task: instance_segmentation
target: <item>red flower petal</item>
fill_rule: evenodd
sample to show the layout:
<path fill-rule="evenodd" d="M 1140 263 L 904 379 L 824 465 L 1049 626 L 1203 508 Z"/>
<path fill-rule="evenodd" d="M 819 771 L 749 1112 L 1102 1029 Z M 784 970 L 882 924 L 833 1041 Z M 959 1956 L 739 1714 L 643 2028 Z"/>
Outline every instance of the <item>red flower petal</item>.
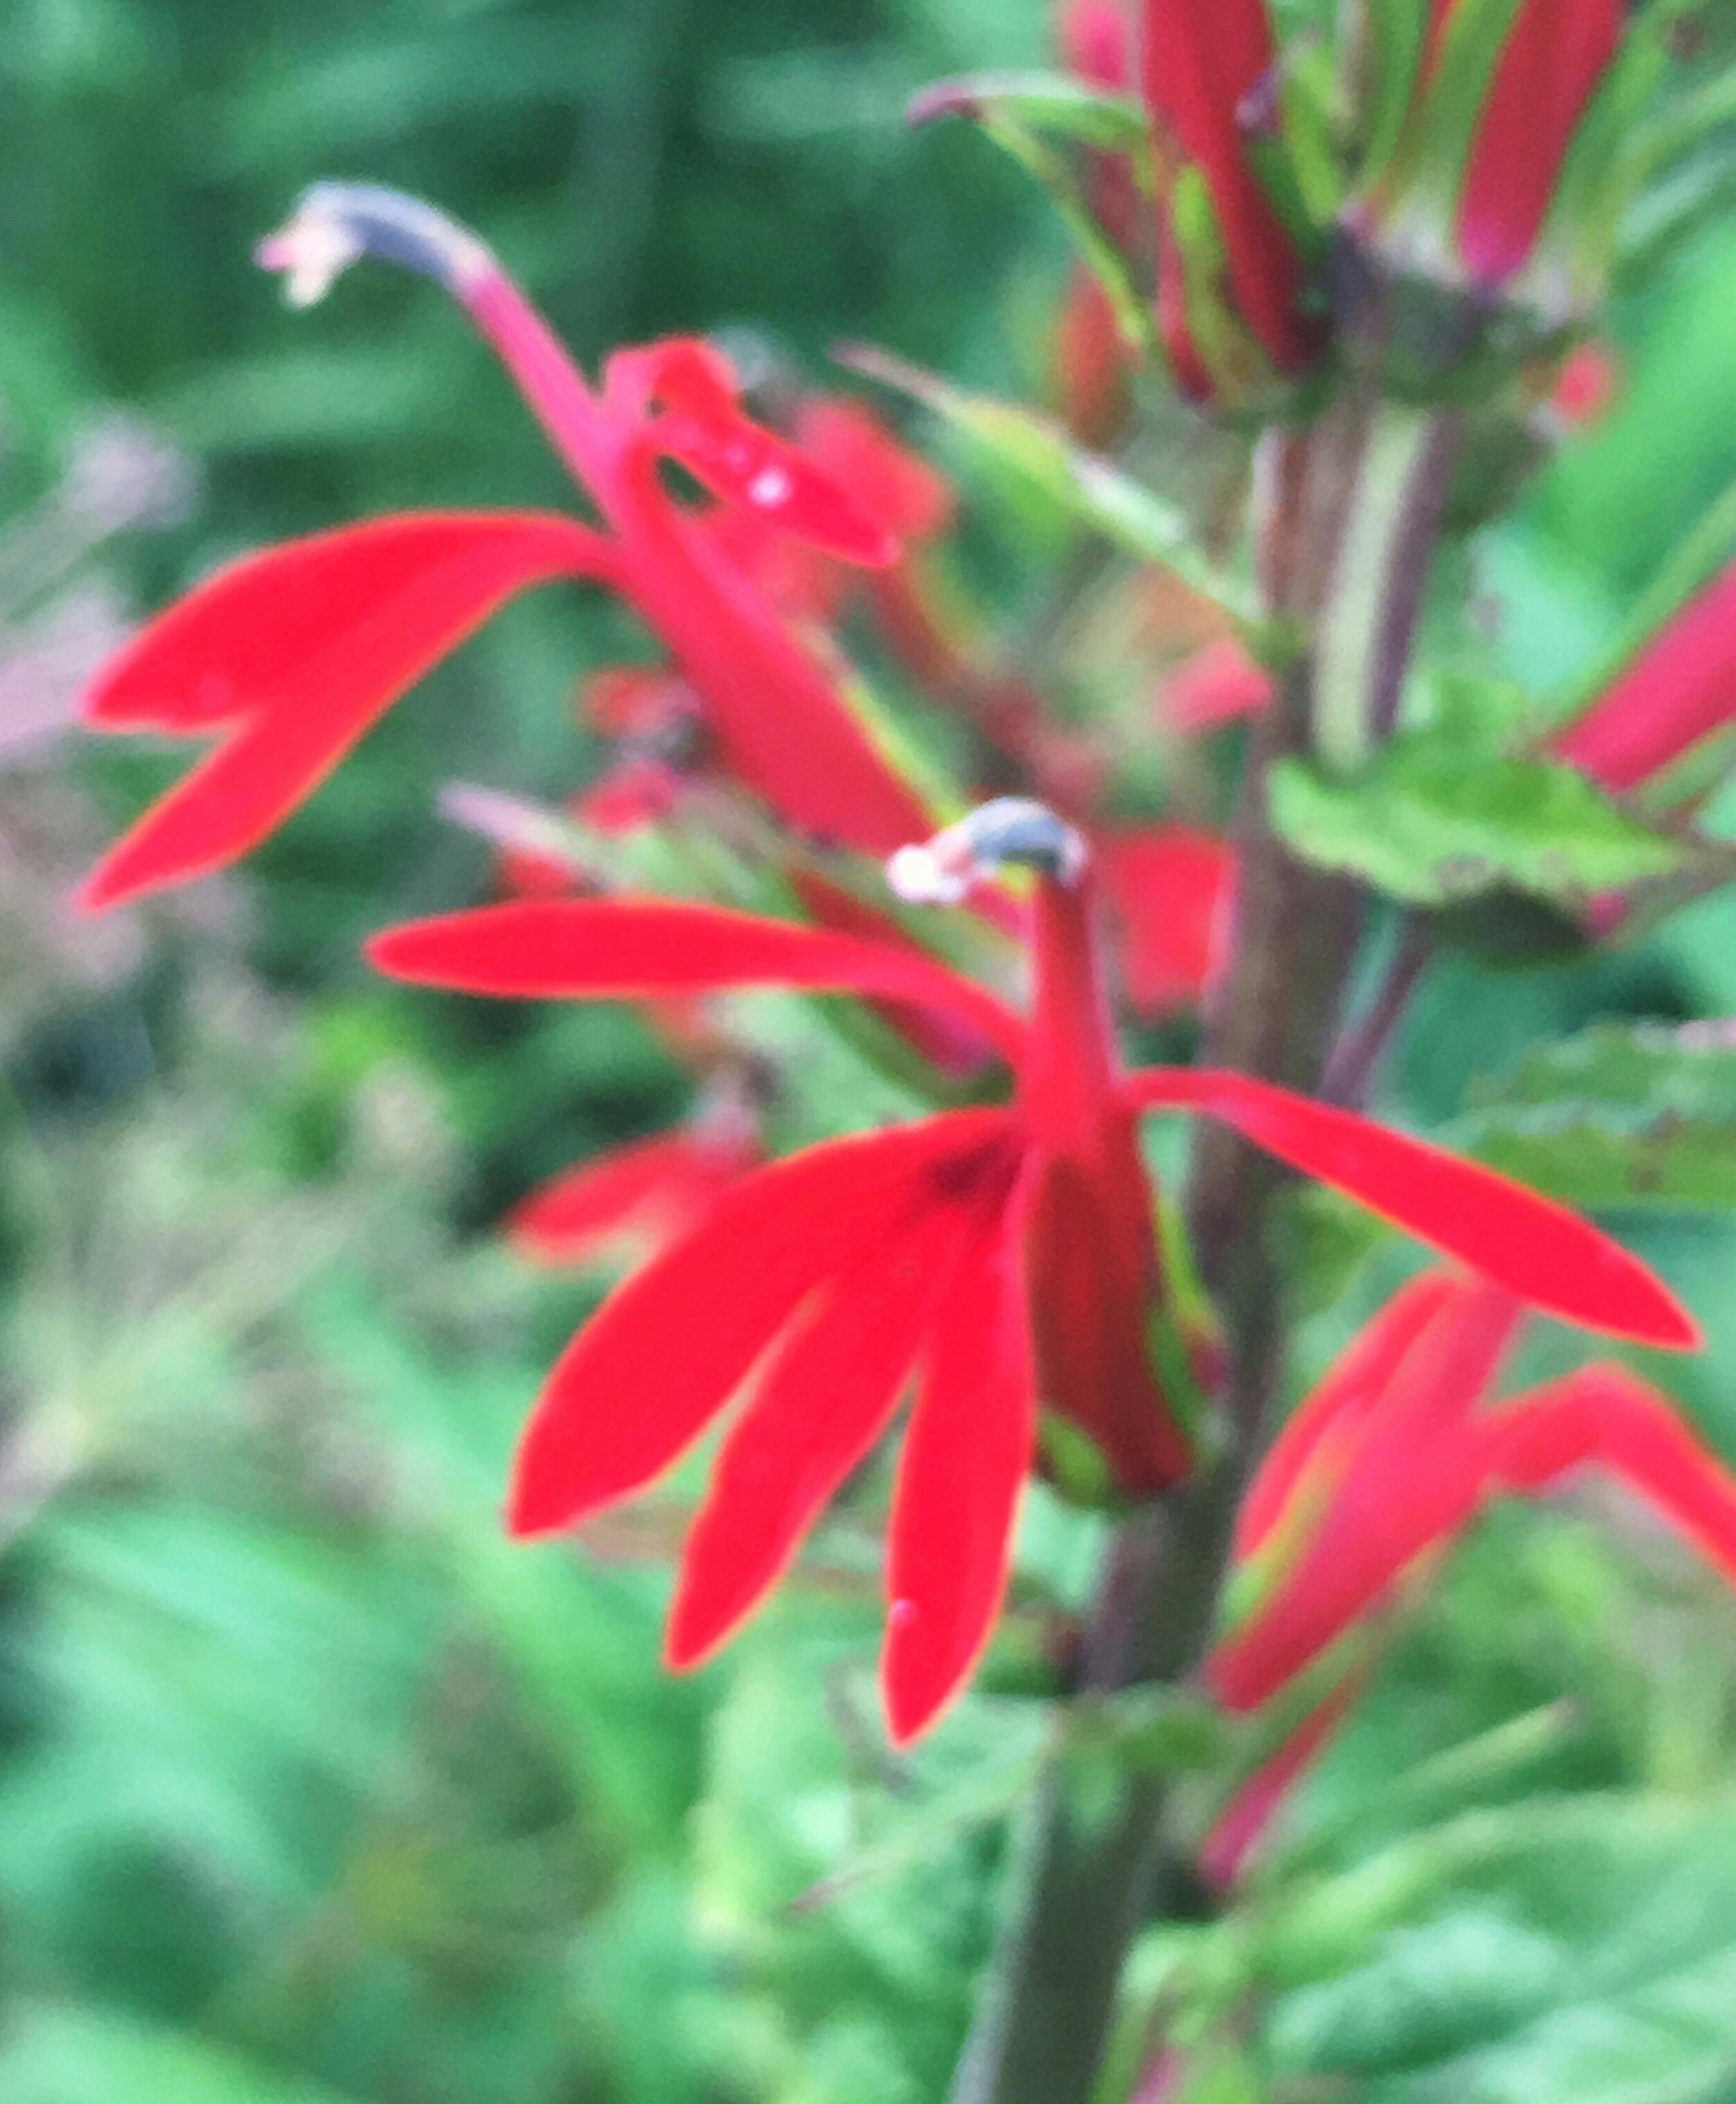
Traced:
<path fill-rule="evenodd" d="M 1253 174 L 1243 127 L 1244 106 L 1267 82 L 1277 60 L 1265 0 L 1218 0 L 1207 10 L 1197 0 L 1143 0 L 1143 86 L 1145 100 L 1160 129 L 1172 133 L 1204 175 L 1224 239 L 1230 278 L 1240 310 L 1279 368 L 1290 371 L 1307 362 L 1315 337 L 1298 311 L 1301 267 L 1292 242 Z"/>
<path fill-rule="evenodd" d="M 1448 1273 L 1426 1273 L 1401 1290 L 1366 1326 L 1286 1423 L 1259 1468 L 1238 1513 L 1235 1547 L 1238 1559 L 1256 1555 L 1287 1513 L 1299 1487 L 1327 1445 L 1341 1453 L 1341 1444 L 1384 1402 L 1399 1370 L 1421 1337 L 1460 1290 Z"/>
<path fill-rule="evenodd" d="M 1046 1405 L 1073 1420 L 1099 1446 L 1123 1491 L 1146 1497 L 1169 1487 L 1189 1471 L 1194 1457 L 1167 1404 L 1150 1357 L 1150 1325 L 1160 1277 L 1151 1222 L 1152 1198 L 1130 1138 L 1126 1157 L 1089 1168 L 1065 1157 L 1044 1157 L 1033 1161 L 1020 1215 L 1034 1350 Z"/>
<path fill-rule="evenodd" d="M 1705 587 L 1643 649 L 1600 698 L 1551 741 L 1554 751 L 1613 791 L 1633 790 L 1668 768 L 1701 742 L 1736 720 L 1736 565 L 1731 565 Z"/>
<path fill-rule="evenodd" d="M 1007 1581 L 1018 1501 L 1032 1451 L 1038 1402 L 1012 1237 L 1002 1231 L 988 1237 L 965 1259 L 948 1297 L 902 1455 L 890 1522 L 887 1574 L 889 1612 L 881 1679 L 890 1737 L 903 1746 L 928 1728 L 966 1681 L 988 1643 Z"/>
<path fill-rule="evenodd" d="M 672 337 L 617 354 L 610 362 L 610 381 L 618 386 L 622 374 L 631 374 L 633 385 L 666 410 L 722 422 L 739 417 L 740 383 L 731 359 L 715 345 L 698 337 Z"/>
<path fill-rule="evenodd" d="M 1271 675 L 1234 637 L 1224 637 L 1202 646 L 1167 675 L 1162 690 L 1160 708 L 1167 724 L 1178 732 L 1198 735 L 1263 711 L 1270 702 L 1274 687 Z"/>
<path fill-rule="evenodd" d="M 1731 1581 L 1736 1584 L 1736 1478 L 1685 1424 L 1667 1397 L 1622 1367 L 1600 1363 L 1514 1400 L 1501 1413 L 1502 1433 L 1493 1473 L 1499 1487 L 1523 1491 L 1544 1489 L 1582 1465 L 1598 1465 L 1616 1477 L 1649 1504 Z"/>
<path fill-rule="evenodd" d="M 718 542 L 710 520 L 686 515 L 663 488 L 650 462 L 623 477 L 609 491 L 609 519 L 622 538 L 626 594 L 672 653 L 684 677 L 701 699 L 719 765 L 804 834 L 884 855 L 935 830 L 923 800 L 888 759 L 850 698 L 842 670 L 792 632 L 771 600 Z"/>
<path fill-rule="evenodd" d="M 823 396 L 808 399 L 800 408 L 797 421 L 797 440 L 803 453 L 850 495 L 855 506 L 886 533 L 899 542 L 921 542 L 939 536 L 950 523 L 953 506 L 952 487 L 940 473 L 901 440 L 864 405 L 852 400 Z"/>
<path fill-rule="evenodd" d="M 677 338 L 618 356 L 611 363 L 609 386 L 618 399 L 623 390 L 640 390 L 663 411 L 647 428 L 658 451 L 677 459 L 716 495 L 778 528 L 850 560 L 879 568 L 896 559 L 898 540 L 885 524 L 855 501 L 841 480 L 742 412 L 734 369 L 723 354 L 698 339 Z"/>
<path fill-rule="evenodd" d="M 1122 972 L 1128 997 L 1142 1014 L 1159 1014 L 1198 1004 L 1210 981 L 1233 883 L 1234 860 L 1225 843 L 1214 835 L 1176 825 L 1111 834 L 1095 842 L 1105 889 L 1120 925 Z"/>
<path fill-rule="evenodd" d="M 622 1240 L 660 1245 L 689 1229 L 754 1165 L 758 1150 L 749 1136 L 734 1145 L 699 1129 L 688 1129 L 628 1143 L 592 1158 L 542 1184 L 512 1210 L 505 1224 L 507 1233 L 521 1255 L 549 1266 L 580 1264 Z"/>
<path fill-rule="evenodd" d="M 962 1027 L 956 1013 L 901 1001 L 888 1001 L 871 1003 L 876 1013 L 919 1054 L 944 1072 L 958 1077 L 975 1072 L 993 1056 L 994 1045 L 975 1029 Z M 896 920 L 872 907 L 811 867 L 796 867 L 789 873 L 790 887 L 802 907 L 822 928 L 859 939 L 925 956 Z"/>
<path fill-rule="evenodd" d="M 1524 0 L 1500 57 L 1473 145 L 1458 207 L 1458 243 L 1470 270 L 1484 285 L 1501 284 L 1524 265 L 1542 232 L 1573 135 L 1620 41 L 1626 0 Z M 1435 0 L 1437 25 L 1449 16 L 1457 0 Z"/>
<path fill-rule="evenodd" d="M 743 417 L 707 421 L 694 417 L 665 413 L 650 426 L 658 450 L 677 460 L 715 495 L 794 537 L 852 562 L 874 568 L 885 567 L 898 559 L 897 541 L 853 502 L 841 487 L 790 444 Z"/>
<path fill-rule="evenodd" d="M 254 846 L 308 795 L 400 694 L 515 592 L 557 577 L 607 574 L 607 554 L 596 537 L 569 522 L 533 515 L 478 514 L 396 517 L 274 548 L 224 569 L 144 631 L 97 682 L 86 701 L 86 719 L 94 728 L 230 733 L 226 742 L 150 813 L 87 879 L 80 903 L 91 911 L 221 867 Z"/>
<path fill-rule="evenodd" d="M 842 1273 L 789 1339 L 721 1451 L 706 1501 L 687 1540 L 666 1644 L 666 1661 L 678 1670 L 696 1664 L 728 1638 L 775 1585 L 819 1513 L 885 1430 L 938 1313 L 962 1243 L 984 1231 L 984 1199 L 1003 1202 L 1012 1158 L 1006 1148 L 990 1148 L 974 1175 L 963 1165 Z"/>
<path fill-rule="evenodd" d="M 575 1338 L 553 1371 L 520 1446 L 510 1509 L 511 1531 L 524 1536 L 568 1526 L 634 1491 L 676 1460 L 724 1405 L 806 1298 L 884 1234 L 935 1178 L 1008 1133 L 1005 1112 L 974 1112 L 939 1116 L 909 1127 L 822 1143 L 761 1171 L 725 1195 L 696 1230 L 622 1284 Z"/>
<path fill-rule="evenodd" d="M 1128 1100 L 1140 1107 L 1189 1109 L 1219 1118 L 1291 1166 L 1341 1191 L 1420 1240 L 1460 1259 L 1533 1306 L 1588 1329 L 1670 1348 L 1695 1349 L 1702 1340 L 1697 1325 L 1654 1273 L 1609 1237 L 1564 1207 L 1493 1171 L 1354 1115 L 1227 1071 L 1152 1069 L 1126 1083 Z"/>
<path fill-rule="evenodd" d="M 1066 69 L 1085 83 L 1107 92 L 1125 91 L 1132 82 L 1132 25 L 1123 0 L 1063 0 L 1056 12 L 1055 37 L 1062 61 Z"/>
<path fill-rule="evenodd" d="M 1239 1879 L 1252 1857 L 1262 1846 L 1298 1781 L 1335 1736 L 1367 1687 L 1368 1671 L 1354 1671 L 1297 1726 L 1274 1755 L 1247 1781 L 1215 1821 L 1200 1849 L 1197 1867 L 1208 1884 L 1225 1891 Z"/>
<path fill-rule="evenodd" d="M 920 954 L 707 905 L 621 899 L 515 901 L 401 925 L 376 934 L 366 947 L 370 962 L 388 976 L 466 992 L 516 998 L 638 998 L 672 989 L 698 992 L 755 987 L 783 987 L 910 1000 L 946 1010 L 970 1023 L 1010 1057 L 1017 1057 L 1027 1036 L 1021 1020 L 981 988 Z"/>
<path fill-rule="evenodd" d="M 1454 1288 L 1395 1369 L 1384 1392 L 1363 1412 L 1359 1438 L 1354 1429 L 1326 1509 L 1296 1562 L 1209 1662 L 1209 1678 L 1223 1701 L 1238 1710 L 1256 1708 L 1314 1661 L 1361 1617 L 1382 1604 L 1398 1580 L 1427 1551 L 1456 1535 L 1478 1509 L 1488 1487 L 1491 1442 L 1473 1414 L 1493 1380 L 1521 1313 L 1509 1295 L 1470 1283 Z"/>

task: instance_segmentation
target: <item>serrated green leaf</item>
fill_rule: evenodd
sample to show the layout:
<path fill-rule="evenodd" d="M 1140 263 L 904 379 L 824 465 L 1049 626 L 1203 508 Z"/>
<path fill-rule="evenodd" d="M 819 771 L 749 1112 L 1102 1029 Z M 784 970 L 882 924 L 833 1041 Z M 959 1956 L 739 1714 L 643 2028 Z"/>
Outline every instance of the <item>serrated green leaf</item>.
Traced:
<path fill-rule="evenodd" d="M 1502 889 L 1515 889 L 1550 900 L 1573 902 L 1680 871 L 1689 851 L 1626 814 L 1577 770 L 1555 762 L 1480 751 L 1435 732 L 1395 740 L 1355 780 L 1328 782 L 1300 760 L 1287 760 L 1274 771 L 1270 789 L 1272 822 L 1299 854 L 1316 865 L 1359 877 L 1390 896 L 1439 907 Z"/>
<path fill-rule="evenodd" d="M 1567 1202 L 1581 1206 L 1721 1211 L 1736 1208 L 1736 1038 L 1715 1025 L 1678 1028 L 1612 1022 L 1533 1053 L 1456 1128 L 1453 1138 L 1491 1165 Z"/>

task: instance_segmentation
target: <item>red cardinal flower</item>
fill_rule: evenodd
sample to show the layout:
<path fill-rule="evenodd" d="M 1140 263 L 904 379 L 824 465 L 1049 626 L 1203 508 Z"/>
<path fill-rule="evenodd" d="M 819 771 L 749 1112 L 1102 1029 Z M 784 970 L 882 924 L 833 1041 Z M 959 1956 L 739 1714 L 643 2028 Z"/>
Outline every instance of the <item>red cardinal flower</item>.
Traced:
<path fill-rule="evenodd" d="M 1616 53 L 1626 12 L 1626 0 L 1523 0 L 1499 57 L 1466 167 L 1457 207 L 1456 238 L 1461 256 L 1475 281 L 1495 288 L 1516 274 L 1529 260 L 1545 224 L 1569 145 L 1591 97 Z M 1432 0 L 1431 53 L 1437 48 L 1460 0 Z"/>
<path fill-rule="evenodd" d="M 1207 1674 L 1220 1697 L 1238 1711 L 1259 1708 L 1323 1659 L 1338 1642 L 1395 1600 L 1408 1581 L 1495 1496 L 1551 1490 L 1589 1468 L 1612 1474 L 1736 1583 L 1736 1479 L 1684 1424 L 1667 1397 L 1623 1367 L 1601 1362 L 1500 1402 L 1491 1400 L 1497 1375 L 1525 1313 L 1522 1305 L 1501 1288 L 1434 1271 L 1408 1285 L 1368 1326 L 1287 1424 L 1254 1482 L 1240 1516 L 1236 1555 L 1259 1600 L 1213 1655 Z M 1285 1793 L 1351 1708 L 1368 1669 L 1364 1656 L 1229 1810 L 1207 1852 L 1221 1874 L 1231 1874 L 1277 1810 Z"/>
<path fill-rule="evenodd" d="M 287 230 L 262 246 L 261 261 L 288 273 L 293 297 L 315 298 L 347 265 L 371 252 L 428 274 L 453 294 L 502 358 L 607 528 L 601 533 L 558 517 L 500 512 L 391 517 L 270 550 L 227 567 L 150 626 L 112 663 L 86 698 L 86 720 L 95 729 L 217 737 L 218 748 L 108 855 L 85 884 L 82 903 L 93 910 L 221 867 L 255 846 L 295 809 L 405 690 L 518 591 L 558 578 L 588 578 L 623 594 L 662 639 L 696 697 L 723 766 L 801 830 L 884 854 L 926 822 L 921 800 L 888 764 L 845 700 L 832 668 L 792 631 L 722 545 L 715 521 L 732 512 L 847 561 L 877 566 L 893 559 L 896 542 L 802 452 L 744 415 L 728 363 L 704 343 L 683 339 L 614 355 L 595 392 L 484 247 L 430 207 L 368 185 L 319 185 Z M 678 461 L 716 500 L 709 511 L 678 503 L 659 475 L 667 461 Z"/>
<path fill-rule="evenodd" d="M 888 1426 L 907 1384 L 917 1384 L 891 1512 L 883 1685 L 892 1734 L 902 1742 L 924 1728 L 963 1683 L 987 1641 L 1004 1587 L 1019 1491 L 1035 1455 L 1038 1399 L 1087 1433 L 1128 1492 L 1150 1495 L 1185 1471 L 1190 1455 L 1152 1370 L 1146 1343 L 1162 1285 L 1136 1120 L 1148 1107 L 1187 1108 L 1226 1121 L 1281 1159 L 1328 1182 L 1539 1305 L 1596 1327 L 1680 1348 L 1695 1341 L 1692 1322 L 1646 1268 L 1576 1216 L 1490 1172 L 1356 1117 L 1228 1072 L 1119 1070 L 1097 961 L 1085 854 L 1078 837 L 1039 805 L 993 804 L 890 867 L 905 894 L 955 900 L 1009 861 L 1033 866 L 1030 1019 L 914 949 L 694 904 L 621 900 L 513 903 L 387 930 L 369 946 L 373 962 L 395 978 L 499 997 L 631 999 L 766 985 L 852 994 L 945 1010 L 998 1048 L 1017 1084 L 1008 1107 L 945 1112 L 906 1126 L 822 1143 L 749 1176 L 721 1198 L 699 1226 L 618 1289 L 558 1363 L 520 1446 L 510 1506 L 514 1531 L 529 1536 L 566 1527 L 639 1490 L 682 1455 L 758 1369 L 687 1547 L 669 1634 L 670 1662 L 689 1665 L 717 1647 L 763 1599 L 830 1496 Z"/>
<path fill-rule="evenodd" d="M 1235 307 L 1281 372 L 1300 371 L 1318 348 L 1319 332 L 1301 310 L 1303 271 L 1296 247 L 1255 172 L 1250 144 L 1261 105 L 1273 100 L 1278 56 L 1264 0 L 1142 0 L 1142 89 L 1163 150 L 1176 150 L 1200 171 L 1213 207 Z M 1179 274 L 1168 255 L 1159 258 L 1163 283 L 1172 286 Z M 1175 244 L 1166 218 L 1168 249 Z"/>
<path fill-rule="evenodd" d="M 1552 751 L 1618 793 L 1640 788 L 1664 773 L 1703 742 L 1736 721 L 1736 564 L 1711 579 L 1631 662 L 1600 698 L 1551 740 Z"/>

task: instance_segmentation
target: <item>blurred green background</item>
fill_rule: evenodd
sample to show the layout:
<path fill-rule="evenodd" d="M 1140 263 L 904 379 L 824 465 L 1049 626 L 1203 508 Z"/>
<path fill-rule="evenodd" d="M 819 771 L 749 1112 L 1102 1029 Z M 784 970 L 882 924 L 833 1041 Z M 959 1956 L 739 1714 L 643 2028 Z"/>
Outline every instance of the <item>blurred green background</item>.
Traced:
<path fill-rule="evenodd" d="M 209 0 L 11 0 L 0 36 L 0 1028 L 7 1071 L 0 1145 L 0 2096 L 9 2104 L 911 2104 L 942 2094 L 988 1937 L 1005 1809 L 1030 1768 L 1036 1710 L 1006 1690 L 972 1700 L 916 1762 L 887 1763 L 872 1708 L 872 1531 L 846 1516 L 828 1534 L 806 1587 L 697 1682 L 659 1674 L 657 1627 L 682 1494 L 661 1494 L 575 1555 L 503 1544 L 495 1506 L 516 1422 L 594 1286 L 524 1274 L 484 1230 L 532 1177 L 672 1112 L 685 1084 L 634 1019 L 611 1010 L 531 1017 L 388 992 L 359 965 L 364 929 L 482 889 L 486 853 L 433 814 L 450 778 L 557 794 L 590 764 L 572 689 L 628 636 L 608 605 L 543 594 L 491 624 L 241 874 L 113 925 L 74 921 L 64 893 L 99 844 L 184 761 L 136 747 L 87 752 L 61 734 L 80 671 L 130 617 L 241 548 L 399 505 L 561 502 L 560 477 L 490 359 L 427 288 L 366 272 L 312 315 L 289 315 L 247 254 L 310 179 L 342 175 L 423 191 L 482 230 L 584 355 L 673 328 L 752 328 L 819 377 L 834 339 L 864 336 L 977 383 L 1033 392 L 1063 252 L 1040 200 L 964 130 L 905 131 L 904 97 L 939 74 L 1040 60 L 1047 29 L 1036 0 L 537 0 L 232 7 Z M 1324 1777 L 1296 1880 L 1247 1919 L 1168 1932 L 1142 1955 L 1144 1990 L 1214 2044 L 1227 2099 L 1736 2099 L 1735 1659 L 1728 1603 L 1647 1536 L 1520 1513 L 1483 1528 Z M 1618 306 L 1623 397 L 1479 559 L 1510 666 L 1544 693 L 1568 684 L 1675 537 L 1736 472 L 1736 236 L 1715 223 L 1672 251 Z M 1602 974 L 1444 974 L 1408 1036 L 1396 1108 L 1439 1124 L 1530 1041 L 1607 1013 L 1736 1014 L 1736 917 L 1719 900 Z M 1076 1598 L 1091 1543 L 1039 1498 L 1027 1559 L 1033 1599 Z M 1660 1225 L 1649 1244 L 1716 1320 L 1733 1251 L 1725 1233 Z M 1688 1400 L 1736 1456 L 1736 1331 L 1727 1318 Z M 1341 1317 L 1304 1340 L 1316 1367 Z"/>

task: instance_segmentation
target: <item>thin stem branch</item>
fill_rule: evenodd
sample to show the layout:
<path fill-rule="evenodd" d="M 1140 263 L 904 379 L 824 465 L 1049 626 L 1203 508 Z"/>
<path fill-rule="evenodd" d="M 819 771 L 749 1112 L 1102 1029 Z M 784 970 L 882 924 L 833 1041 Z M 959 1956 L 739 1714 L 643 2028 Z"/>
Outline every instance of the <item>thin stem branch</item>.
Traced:
<path fill-rule="evenodd" d="M 1433 954 L 1433 937 L 1425 922 L 1408 916 L 1402 924 L 1379 983 L 1363 1011 L 1345 1029 L 1328 1059 L 1319 1090 L 1325 1101 L 1355 1109 L 1367 1102 L 1397 1032 Z"/>

